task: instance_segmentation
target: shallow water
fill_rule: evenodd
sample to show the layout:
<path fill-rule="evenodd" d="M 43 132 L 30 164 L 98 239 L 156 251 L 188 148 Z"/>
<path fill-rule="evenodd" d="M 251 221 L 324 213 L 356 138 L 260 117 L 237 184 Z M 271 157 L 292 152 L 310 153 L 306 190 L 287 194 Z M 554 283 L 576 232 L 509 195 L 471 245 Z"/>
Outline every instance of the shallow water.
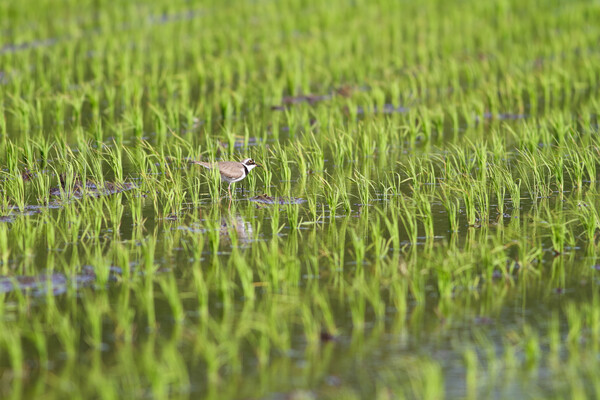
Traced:
<path fill-rule="evenodd" d="M 252 343 L 241 343 L 239 366 L 233 371 L 225 364 L 220 371 L 223 380 L 236 382 L 235 389 L 217 385 L 219 394 L 237 399 L 252 396 L 275 398 L 326 396 L 336 397 L 348 391 L 365 398 L 380 390 L 380 384 L 414 387 L 417 368 L 442 378 L 445 397 L 482 396 L 508 397 L 547 396 L 563 389 L 558 367 L 543 361 L 554 356 L 566 363 L 566 353 L 551 354 L 542 340 L 538 357 L 529 361 L 523 341 L 523 328 L 545 335 L 550 317 L 557 317 L 559 333 L 566 338 L 569 325 L 561 311 L 563 303 L 585 303 L 593 300 L 597 282 L 596 255 L 584 254 L 581 246 L 555 258 L 551 244 L 545 239 L 540 242 L 542 253 L 537 278 L 526 278 L 523 271 L 513 270 L 508 275 L 498 272 L 490 283 L 485 276 L 473 281 L 479 287 L 462 287 L 458 283 L 451 298 L 441 298 L 434 277 L 424 277 L 420 300 L 404 290 L 392 289 L 377 280 L 381 269 L 415 256 L 414 268 L 430 269 L 432 264 L 444 261 L 431 255 L 438 249 L 483 246 L 486 238 L 527 224 L 528 216 L 534 214 L 533 203 L 524 199 L 517 219 L 508 201 L 502 224 L 474 228 L 461 219 L 459 234 L 449 232 L 444 207 L 433 204 L 435 235 L 432 239 L 420 235 L 416 244 L 400 231 L 401 257 L 378 262 L 368 250 L 359 268 L 351 244 L 351 232 L 370 222 L 377 209 L 385 209 L 386 199 L 370 205 L 354 205 L 349 213 L 337 213 L 333 219 L 326 210 L 323 220 L 293 230 L 286 226 L 275 234 L 271 227 L 271 210 L 263 207 L 281 207 L 281 221 L 286 221 L 286 206 L 299 206 L 301 215 L 308 212 L 306 203 L 257 202 L 238 184 L 232 208 L 226 199 L 216 202 L 208 196 L 197 205 L 192 203 L 174 218 L 157 218 L 155 206 L 144 204 L 145 227 L 134 226 L 126 207 L 117 230 L 105 223 L 96 236 L 86 237 L 80 229 L 77 242 L 66 241 L 55 248 L 45 249 L 43 232 L 32 232 L 33 256 L 45 254 L 25 274 L 7 273 L 0 283 L 7 307 L 20 304 L 10 293 L 31 297 L 32 312 L 43 312 L 48 295 L 56 296 L 60 304 L 74 298 L 103 296 L 115 302 L 137 281 L 147 275 L 149 266 L 157 283 L 171 275 L 180 294 L 185 321 L 175 321 L 171 306 L 158 289 L 154 303 L 156 328 L 150 329 L 141 308 L 136 314 L 135 344 L 154 340 L 175 342 L 179 359 L 189 375 L 189 386 L 174 388 L 176 394 L 215 396 L 206 380 L 206 364 L 195 359 L 194 331 L 209 321 L 222 321 L 228 311 L 234 319 L 260 319 L 263 311 L 290 313 L 286 308 L 311 299 L 311 293 L 327 297 L 335 325 L 334 332 L 321 326 L 320 343 L 313 344 L 295 319 L 280 321 L 290 329 L 289 344 L 270 353 L 268 364 L 257 363 Z M 247 267 L 254 271 L 255 298 L 251 301 L 237 288 L 227 304 L 220 298 L 220 289 L 208 288 L 208 314 L 200 317 L 191 271 L 222 276 L 216 282 L 233 273 L 232 254 L 237 248 L 248 258 Z M 132 253 L 128 273 L 113 265 L 100 279 L 94 270 L 110 259 L 103 256 L 116 246 L 143 246 L 149 236 L 155 239 L 152 264 Z M 251 260 L 252 249 L 259 244 L 275 245 L 281 255 L 268 262 L 292 274 L 281 280 L 264 281 L 263 267 Z M 36 222 L 62 224 L 66 221 L 58 209 L 41 210 L 41 215 L 15 215 L 9 225 L 11 238 L 25 226 L 36 226 Z M 103 323 L 102 358 L 108 358 L 119 349 L 118 326 L 109 320 Z M 464 352 L 474 352 L 478 360 L 476 388 L 470 387 Z M 347 247 L 344 260 L 320 256 L 314 265 L 315 252 L 335 247 L 335 242 Z M 201 252 L 190 258 L 190 242 L 212 234 L 219 237 L 218 244 L 205 244 Z M 49 347 L 50 371 L 64 371 L 64 354 Z M 45 379 L 36 365 L 34 348 L 24 349 L 33 365 L 32 380 Z M 19 271 L 27 262 L 19 256 L 8 258 L 10 270 Z M 424 388 L 412 392 L 416 397 L 432 395 Z M 263 290 L 276 282 L 282 285 L 279 291 Z M 408 285 L 408 277 L 398 276 L 396 284 Z M 81 210 L 84 204 L 66 203 L 66 207 Z M 101 253 L 101 265 L 94 261 L 94 251 Z M 507 252 L 506 264 L 519 261 Z M 355 294 L 363 305 L 356 304 L 348 297 Z M 355 307 L 362 307 L 364 315 L 353 314 Z M 121 194 L 105 193 L 119 202 Z M 361 293 L 368 288 L 376 291 L 365 297 Z M 77 357 L 85 362 L 89 349 Z M 243 284 L 234 272 L 232 283 Z M 504 359 L 513 351 L 512 364 Z M 353 280 L 366 288 L 353 288 Z M 384 307 L 383 313 L 375 312 L 373 307 Z M 387 255 L 398 257 L 393 247 Z M 81 262 L 72 261 L 78 251 Z M 406 299 L 387 298 L 404 294 Z M 112 371 L 111 363 L 106 364 L 107 371 Z M 384 300 L 369 299 L 373 295 Z"/>
<path fill-rule="evenodd" d="M 57 5 L 13 3 L 0 9 L 13 17 L 0 22 L 0 129 L 0 398 L 147 398 L 282 399 L 351 398 L 598 398 L 600 316 L 598 243 L 600 198 L 597 173 L 598 85 L 597 18 L 584 1 L 577 5 L 473 2 L 462 7 L 414 2 L 365 3 L 257 2 L 190 10 L 189 5 L 157 0 L 149 3 L 83 4 L 77 13 Z M 252 157 L 264 165 L 233 186 L 233 200 L 211 175 L 187 163 L 187 159 L 236 160 Z"/>

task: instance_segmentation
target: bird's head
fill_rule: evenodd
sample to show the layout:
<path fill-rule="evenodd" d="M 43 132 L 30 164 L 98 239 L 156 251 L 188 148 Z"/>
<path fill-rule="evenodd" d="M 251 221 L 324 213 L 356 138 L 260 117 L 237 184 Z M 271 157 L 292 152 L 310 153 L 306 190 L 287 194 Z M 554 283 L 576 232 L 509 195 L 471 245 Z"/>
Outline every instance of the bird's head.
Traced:
<path fill-rule="evenodd" d="M 257 164 L 253 159 L 249 158 L 242 160 L 242 163 L 248 170 L 249 171 L 258 166 L 261 164 Z"/>

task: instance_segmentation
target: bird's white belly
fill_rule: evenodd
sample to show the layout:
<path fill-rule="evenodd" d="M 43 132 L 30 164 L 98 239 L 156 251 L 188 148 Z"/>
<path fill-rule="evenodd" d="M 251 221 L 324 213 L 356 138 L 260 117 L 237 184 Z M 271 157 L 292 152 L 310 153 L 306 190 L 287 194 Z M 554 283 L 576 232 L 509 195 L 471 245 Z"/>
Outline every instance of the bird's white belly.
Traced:
<path fill-rule="evenodd" d="M 229 183 L 232 183 L 240 181 L 244 178 L 244 175 L 234 178 L 235 177 L 229 177 L 223 174 L 221 174 L 221 179 Z"/>

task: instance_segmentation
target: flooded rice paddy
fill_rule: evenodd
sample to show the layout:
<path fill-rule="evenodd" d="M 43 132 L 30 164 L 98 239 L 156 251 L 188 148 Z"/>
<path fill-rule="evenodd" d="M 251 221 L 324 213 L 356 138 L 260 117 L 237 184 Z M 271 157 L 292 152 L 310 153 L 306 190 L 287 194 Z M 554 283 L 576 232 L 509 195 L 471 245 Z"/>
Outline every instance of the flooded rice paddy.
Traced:
<path fill-rule="evenodd" d="M 319 1 L 191 2 L 157 0 L 150 2 L 7 2 L 0 9 L 0 76 L 0 398 L 299 399 L 599 398 L 600 394 L 600 241 L 599 139 L 600 7 L 588 1 L 395 2 Z M 232 186 L 232 199 L 218 172 L 189 162 L 239 160 L 250 157 L 262 164 Z"/>

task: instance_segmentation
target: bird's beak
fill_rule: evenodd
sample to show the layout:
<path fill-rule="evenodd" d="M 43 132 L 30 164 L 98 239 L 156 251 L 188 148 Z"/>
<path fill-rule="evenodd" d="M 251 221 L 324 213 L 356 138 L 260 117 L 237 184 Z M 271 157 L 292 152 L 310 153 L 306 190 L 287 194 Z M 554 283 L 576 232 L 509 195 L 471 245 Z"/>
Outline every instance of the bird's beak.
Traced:
<path fill-rule="evenodd" d="M 262 164 L 255 161 L 255 163 L 256 165 L 261 167 L 264 168 L 264 166 Z"/>

